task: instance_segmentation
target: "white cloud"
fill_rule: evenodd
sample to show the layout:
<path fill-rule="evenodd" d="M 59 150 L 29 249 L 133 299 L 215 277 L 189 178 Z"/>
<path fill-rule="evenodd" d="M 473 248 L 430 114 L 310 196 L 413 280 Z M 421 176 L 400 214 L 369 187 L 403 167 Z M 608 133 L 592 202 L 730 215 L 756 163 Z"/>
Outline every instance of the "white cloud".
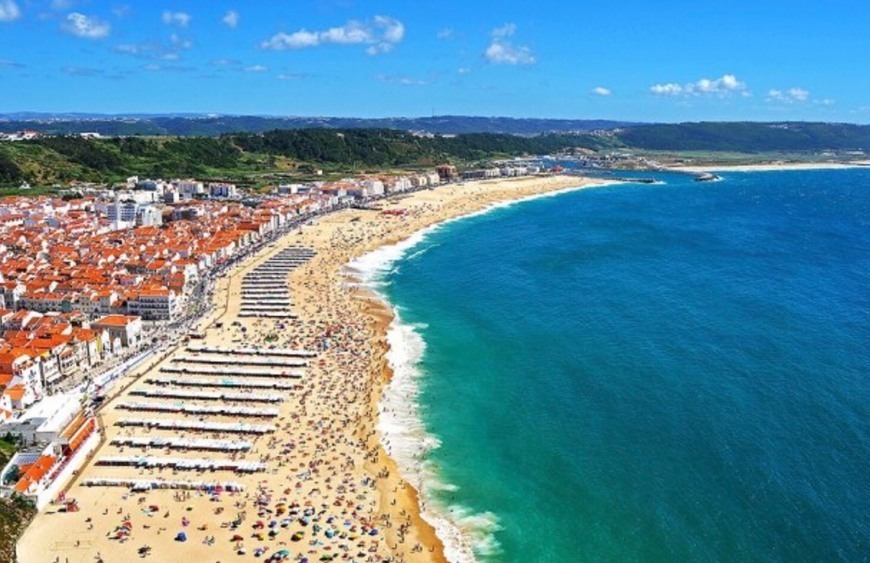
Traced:
<path fill-rule="evenodd" d="M 191 20 L 191 16 L 185 12 L 172 12 L 167 10 L 162 13 L 162 22 L 168 25 L 176 25 L 182 27 L 187 27 Z"/>
<path fill-rule="evenodd" d="M 258 64 L 256 65 L 249 66 L 244 69 L 247 72 L 256 72 L 254 73 L 264 72 L 268 71 L 268 67 L 261 65 Z"/>
<path fill-rule="evenodd" d="M 66 67 L 61 70 L 66 74 L 74 76 L 82 76 L 89 77 L 102 75 L 105 72 L 101 69 L 86 67 Z"/>
<path fill-rule="evenodd" d="M 221 67 L 234 66 L 238 66 L 242 63 L 235 59 L 224 58 L 220 58 L 211 61 L 211 65 Z"/>
<path fill-rule="evenodd" d="M 807 90 L 797 87 L 793 87 L 785 90 L 772 89 L 768 91 L 766 101 L 771 102 L 785 103 L 788 104 L 805 102 L 809 100 L 811 94 Z"/>
<path fill-rule="evenodd" d="M 457 70 L 457 73 L 461 75 L 465 75 L 471 73 L 471 69 L 466 67 L 462 67 Z"/>
<path fill-rule="evenodd" d="M 494 29 L 491 33 L 491 41 L 484 53 L 484 57 L 491 63 L 496 64 L 525 65 L 533 64 L 537 61 L 528 47 L 515 45 L 508 39 L 516 33 L 517 28 L 515 24 L 509 23 L 501 27 Z"/>
<path fill-rule="evenodd" d="M 221 20 L 224 24 L 231 28 L 236 28 L 239 22 L 240 18 L 239 13 L 233 10 L 230 10 L 225 14 Z"/>
<path fill-rule="evenodd" d="M 181 50 L 189 50 L 193 46 L 193 42 L 191 40 L 182 38 L 176 34 L 170 34 L 169 41 L 172 49 Z"/>
<path fill-rule="evenodd" d="M 452 37 L 455 31 L 451 28 L 443 28 L 437 32 L 436 37 L 439 39 L 448 39 Z"/>
<path fill-rule="evenodd" d="M 303 29 L 290 34 L 281 32 L 274 35 L 260 44 L 261 49 L 277 50 L 300 49 L 327 44 L 344 45 L 367 45 L 366 52 L 371 55 L 386 53 L 392 50 L 394 46 L 403 40 L 405 33 L 405 28 L 402 22 L 386 16 L 375 16 L 372 20 L 363 22 L 357 21 L 350 21 L 343 26 L 331 28 L 323 31 L 310 31 Z"/>
<path fill-rule="evenodd" d="M 599 96 L 610 96 L 612 93 L 612 91 L 606 87 L 598 86 L 594 88 L 593 88 L 591 92 L 593 94 Z"/>
<path fill-rule="evenodd" d="M 653 85 L 650 89 L 653 94 L 658 95 L 680 95 L 683 91 L 683 87 L 677 84 L 673 83 L 668 83 L 666 84 L 659 84 Z"/>
<path fill-rule="evenodd" d="M 0 0 L 0 22 L 10 22 L 19 19 L 21 16 L 21 12 L 18 6 L 14 0 Z"/>
<path fill-rule="evenodd" d="M 113 50 L 118 53 L 131 55 L 136 56 L 141 55 L 145 53 L 150 49 L 149 46 L 141 44 L 120 44 L 115 46 Z"/>
<path fill-rule="evenodd" d="M 487 48 L 484 54 L 485 58 L 490 62 L 496 64 L 525 65 L 534 63 L 536 59 L 528 48 L 523 46 L 515 46 L 509 43 L 501 41 L 493 41 Z"/>
<path fill-rule="evenodd" d="M 168 41 L 157 41 L 146 43 L 129 43 L 116 45 L 112 50 L 117 53 L 142 58 L 150 58 L 162 60 L 176 61 L 180 59 L 182 52 L 189 50 L 193 47 L 193 43 L 190 39 L 185 39 L 174 33 L 168 37 Z"/>
<path fill-rule="evenodd" d="M 746 97 L 750 96 L 747 85 L 732 74 L 726 74 L 716 79 L 703 78 L 695 82 L 682 85 L 675 83 L 663 83 L 653 85 L 650 89 L 651 93 L 658 96 L 709 96 L 726 97 L 736 93 Z"/>
<path fill-rule="evenodd" d="M 411 77 L 381 74 L 383 75 L 378 75 L 378 80 L 385 82 L 389 82 L 403 85 L 414 86 L 420 86 L 430 84 L 430 82 L 426 80 L 415 79 Z"/>
<path fill-rule="evenodd" d="M 71 0 L 51 0 L 51 9 L 59 11 L 64 11 L 69 9 L 73 7 L 74 2 Z"/>
<path fill-rule="evenodd" d="M 77 12 L 71 12 L 67 17 L 62 27 L 65 31 L 76 36 L 88 39 L 98 39 L 103 38 L 109 35 L 111 31 L 111 25 L 95 17 L 91 17 Z"/>
<path fill-rule="evenodd" d="M 499 28 L 494 29 L 491 33 L 492 37 L 497 38 L 506 38 L 511 36 L 515 34 L 517 27 L 514 23 L 509 23 Z"/>

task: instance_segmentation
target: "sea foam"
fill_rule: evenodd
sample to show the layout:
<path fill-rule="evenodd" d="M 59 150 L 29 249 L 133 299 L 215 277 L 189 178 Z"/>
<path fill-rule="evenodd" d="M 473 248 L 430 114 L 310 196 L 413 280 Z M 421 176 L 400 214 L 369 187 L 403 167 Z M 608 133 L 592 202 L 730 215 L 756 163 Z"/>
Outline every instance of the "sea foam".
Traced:
<path fill-rule="evenodd" d="M 442 445 L 437 437 L 427 432 L 420 411 L 419 397 L 421 380 L 425 375 L 420 366 L 426 347 L 422 332 L 427 325 L 404 322 L 400 308 L 389 303 L 384 292 L 389 276 L 397 272 L 399 261 L 414 259 L 437 245 L 427 243 L 428 236 L 450 223 L 482 215 L 526 201 L 555 196 L 591 186 L 577 186 L 496 203 L 478 211 L 432 225 L 395 244 L 386 245 L 353 260 L 346 267 L 347 274 L 357 280 L 359 285 L 371 291 L 392 309 L 393 319 L 387 331 L 387 341 L 390 347 L 386 357 L 394 375 L 382 394 L 377 425 L 383 446 L 398 465 L 403 477 L 416 488 L 420 496 L 422 517 L 433 527 L 444 545 L 444 553 L 448 560 L 461 563 L 475 561 L 478 555 L 484 557 L 495 555 L 501 550 L 494 533 L 499 529 L 498 517 L 490 512 L 477 513 L 459 503 L 446 503 L 440 500 L 437 492 L 456 492 L 458 487 L 441 479 L 437 468 L 429 459 L 429 453 Z"/>

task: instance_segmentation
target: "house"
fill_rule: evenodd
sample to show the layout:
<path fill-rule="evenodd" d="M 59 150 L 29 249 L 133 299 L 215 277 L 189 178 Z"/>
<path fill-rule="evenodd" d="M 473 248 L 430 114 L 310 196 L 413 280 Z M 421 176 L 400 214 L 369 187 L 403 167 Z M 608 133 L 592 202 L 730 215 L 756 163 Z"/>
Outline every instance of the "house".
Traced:
<path fill-rule="evenodd" d="M 109 335 L 110 340 L 113 344 L 113 350 L 116 340 L 121 347 L 134 348 L 140 344 L 142 335 L 142 318 L 138 316 L 116 315 L 108 315 L 91 324 L 91 329 L 95 331 L 105 330 Z"/>

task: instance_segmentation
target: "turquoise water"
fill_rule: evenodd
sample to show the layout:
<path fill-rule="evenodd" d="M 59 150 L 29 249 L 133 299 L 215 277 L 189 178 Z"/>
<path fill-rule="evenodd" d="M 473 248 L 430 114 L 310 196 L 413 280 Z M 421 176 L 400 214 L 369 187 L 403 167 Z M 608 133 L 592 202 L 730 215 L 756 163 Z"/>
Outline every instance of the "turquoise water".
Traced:
<path fill-rule="evenodd" d="M 623 185 L 579 191 L 522 203 L 449 224 L 427 235 L 382 275 L 382 290 L 399 312 L 407 337 L 422 337 L 426 347 L 417 365 L 418 415 L 426 432 L 441 445 L 423 453 L 432 472 L 424 485 L 436 510 L 453 517 L 474 540 L 478 559 L 503 561 L 867 561 L 870 554 L 870 170 L 724 174 L 724 182 L 698 184 L 677 175 L 661 175 L 666 185 Z"/>

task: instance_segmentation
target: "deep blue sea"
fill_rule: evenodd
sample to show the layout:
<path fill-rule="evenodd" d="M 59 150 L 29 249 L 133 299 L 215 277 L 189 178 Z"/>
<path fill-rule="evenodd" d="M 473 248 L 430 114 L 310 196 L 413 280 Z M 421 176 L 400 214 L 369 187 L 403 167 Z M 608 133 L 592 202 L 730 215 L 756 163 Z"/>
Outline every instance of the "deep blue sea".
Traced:
<path fill-rule="evenodd" d="M 697 183 L 680 174 L 657 174 L 664 183 L 586 189 L 517 204 L 444 225 L 406 244 L 379 274 L 379 289 L 400 314 L 390 338 L 398 354 L 396 387 L 387 399 L 385 428 L 406 469 L 417 472 L 428 500 L 427 511 L 453 520 L 482 561 L 870 561 L 870 170 L 824 170 L 725 174 L 719 183 Z"/>

